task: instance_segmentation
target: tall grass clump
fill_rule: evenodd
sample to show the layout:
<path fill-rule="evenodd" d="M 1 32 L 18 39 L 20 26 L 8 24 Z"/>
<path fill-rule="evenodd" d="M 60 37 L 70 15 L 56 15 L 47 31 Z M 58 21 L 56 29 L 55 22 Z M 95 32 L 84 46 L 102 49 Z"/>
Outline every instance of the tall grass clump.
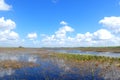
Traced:
<path fill-rule="evenodd" d="M 75 61 L 73 60 L 78 61 L 94 61 L 92 60 L 97 61 L 103 62 L 106 61 L 111 62 L 115 61 L 119 61 L 120 63 L 120 58 L 114 58 L 102 56 L 86 55 L 75 54 L 71 54 L 59 53 L 58 53 L 54 53 L 54 57 L 55 56 L 59 58 L 61 58 L 67 60 L 71 60 Z"/>

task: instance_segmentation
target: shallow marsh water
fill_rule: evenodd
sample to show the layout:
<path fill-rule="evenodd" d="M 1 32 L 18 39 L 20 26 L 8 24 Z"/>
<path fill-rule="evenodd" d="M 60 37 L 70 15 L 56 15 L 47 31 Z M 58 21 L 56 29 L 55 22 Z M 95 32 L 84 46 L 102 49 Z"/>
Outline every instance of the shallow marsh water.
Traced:
<path fill-rule="evenodd" d="M 0 53 L 0 61 L 9 60 L 13 60 L 22 62 L 23 61 L 28 62 L 32 62 L 38 64 L 39 64 L 39 66 L 29 67 L 24 67 L 16 69 L 12 68 L 4 68 L 0 67 L 0 80 L 120 80 L 120 68 L 115 66 L 115 65 L 108 66 L 108 64 L 107 63 L 101 64 L 97 66 L 96 67 L 94 62 L 88 63 L 90 62 L 78 63 L 67 61 L 66 60 L 55 57 L 51 57 L 48 53 L 47 56 L 43 56 L 44 54 L 41 55 L 37 54 L 32 54 L 24 52 L 20 53 L 20 52 L 18 53 Z M 73 52 L 75 53 L 74 50 Z"/>

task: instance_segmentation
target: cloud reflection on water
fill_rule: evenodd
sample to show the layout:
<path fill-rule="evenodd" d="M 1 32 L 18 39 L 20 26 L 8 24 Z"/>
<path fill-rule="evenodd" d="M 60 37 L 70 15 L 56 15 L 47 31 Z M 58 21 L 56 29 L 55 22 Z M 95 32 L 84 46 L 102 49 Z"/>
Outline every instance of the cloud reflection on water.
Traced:
<path fill-rule="evenodd" d="M 0 77 L 9 76 L 15 73 L 15 70 L 14 70 L 10 68 L 6 69 L 0 68 Z"/>
<path fill-rule="evenodd" d="M 0 54 L 0 61 L 9 60 L 15 61 L 19 61 L 32 62 L 36 63 L 37 62 L 37 58 L 35 57 L 38 57 L 34 55 L 20 54 L 16 55 L 12 54 L 6 54 L 2 53 L 4 54 Z"/>

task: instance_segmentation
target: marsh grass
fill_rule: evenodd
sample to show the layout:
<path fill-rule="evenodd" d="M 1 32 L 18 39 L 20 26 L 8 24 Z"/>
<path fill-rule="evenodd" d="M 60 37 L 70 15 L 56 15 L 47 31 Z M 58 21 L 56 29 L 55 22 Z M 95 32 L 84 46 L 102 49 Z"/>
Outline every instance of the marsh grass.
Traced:
<path fill-rule="evenodd" d="M 84 47 L 72 48 L 69 49 L 75 49 L 85 51 L 90 51 L 103 52 L 111 52 L 120 53 L 120 46 L 111 47 L 113 46 L 109 47 Z"/>
<path fill-rule="evenodd" d="M 114 61 L 120 62 L 120 58 L 114 58 L 102 56 L 86 55 L 75 54 L 71 54 L 59 53 L 55 53 L 52 55 L 50 56 L 53 56 L 67 60 L 73 61 L 77 61 L 75 62 L 80 61 L 93 61 L 106 62 L 106 61 L 110 63 L 111 65 L 113 62 Z"/>

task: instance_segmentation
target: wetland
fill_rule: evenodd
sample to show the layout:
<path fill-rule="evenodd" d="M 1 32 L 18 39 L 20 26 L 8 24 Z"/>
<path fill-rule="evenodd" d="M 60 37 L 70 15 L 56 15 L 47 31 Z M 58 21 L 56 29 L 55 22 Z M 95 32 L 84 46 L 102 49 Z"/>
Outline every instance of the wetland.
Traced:
<path fill-rule="evenodd" d="M 97 51 L 99 52 L 92 50 L 82 50 L 78 48 L 56 48 L 33 48 L 0 48 L 0 80 L 119 80 L 120 78 L 120 58 L 118 50 L 117 53 L 110 51 Z M 100 55 L 95 55 L 95 54 L 99 54 Z M 110 55 L 111 56 L 106 56 L 106 55 Z M 93 56 L 92 54 L 93 52 Z"/>

